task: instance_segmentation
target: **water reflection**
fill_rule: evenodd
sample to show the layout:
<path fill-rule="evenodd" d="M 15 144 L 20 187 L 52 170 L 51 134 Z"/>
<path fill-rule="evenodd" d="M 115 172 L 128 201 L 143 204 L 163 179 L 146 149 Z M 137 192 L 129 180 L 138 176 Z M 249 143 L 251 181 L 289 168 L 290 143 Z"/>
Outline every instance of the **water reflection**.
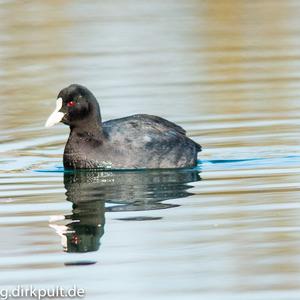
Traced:
<path fill-rule="evenodd" d="M 66 225 L 50 224 L 61 237 L 62 244 L 65 252 L 81 252 L 98 251 L 100 244 L 100 240 L 104 233 L 105 216 L 105 212 L 134 211 L 144 211 L 171 208 L 179 205 L 168 203 L 162 203 L 162 201 L 170 199 L 183 198 L 193 194 L 187 190 L 193 187 L 190 183 L 200 180 L 199 171 L 195 170 L 166 170 L 162 171 L 156 170 L 151 171 L 105 172 L 92 171 L 88 172 L 64 173 L 64 183 L 66 191 L 66 199 L 73 203 L 72 209 L 72 213 L 63 217 L 68 221 Z M 121 220 L 128 221 L 134 220 L 137 221 L 152 220 L 157 218 L 146 217 L 122 218 Z M 105 203 L 111 204 L 105 208 Z"/>

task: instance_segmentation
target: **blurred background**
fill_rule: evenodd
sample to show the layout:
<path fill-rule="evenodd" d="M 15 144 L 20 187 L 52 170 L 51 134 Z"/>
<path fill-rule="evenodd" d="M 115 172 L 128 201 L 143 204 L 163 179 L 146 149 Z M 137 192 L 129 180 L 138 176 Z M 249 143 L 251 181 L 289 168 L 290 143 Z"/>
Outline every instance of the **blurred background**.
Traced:
<path fill-rule="evenodd" d="M 94 1 L 11 1 L 0 0 L 0 208 L 1 256 L 5 258 L 0 264 L 3 273 L 1 285 L 38 283 L 44 285 L 77 283 L 90 291 L 89 300 L 105 294 L 107 299 L 136 299 L 142 295 L 144 299 L 210 299 L 300 299 L 299 171 L 300 95 L 300 2 L 295 0 L 278 1 L 274 0 L 183 0 L 148 1 L 132 0 Z M 95 195 L 103 202 L 126 200 L 132 202 L 150 197 L 151 201 L 167 201 L 172 208 L 134 205 L 125 211 L 108 209 L 104 223 L 104 205 L 91 209 L 103 215 L 93 216 L 95 223 L 93 228 L 106 225 L 106 231 L 83 238 L 93 244 L 93 256 L 63 252 L 60 237 L 70 242 L 69 233 L 77 226 L 61 225 L 59 220 L 67 218 L 77 222 L 89 220 L 89 215 L 72 210 L 73 197 L 64 195 L 66 191 L 81 191 L 82 186 L 69 186 L 73 179 L 63 178 L 62 155 L 69 129 L 62 125 L 47 130 L 42 127 L 54 107 L 58 91 L 71 83 L 86 85 L 97 96 L 104 120 L 140 113 L 159 115 L 177 123 L 187 129 L 188 135 L 204 146 L 199 158 L 198 173 L 182 177 L 172 174 L 163 178 L 156 174 L 138 180 L 139 176 L 120 177 L 113 174 L 105 175 L 123 187 L 117 190 L 112 186 L 103 187 L 103 175 L 78 179 L 82 185 L 92 182 L 105 194 Z M 84 266 L 80 271 L 65 266 L 75 261 L 98 262 L 92 266 Z M 157 193 L 155 182 L 160 182 L 159 191 L 167 184 L 168 196 Z M 78 235 L 92 229 L 85 222 Z M 80 249 L 92 250 L 85 244 Z M 144 220 L 138 223 L 123 220 Z M 177 182 L 176 188 L 167 182 Z M 49 226 L 49 218 L 56 224 Z"/>
<path fill-rule="evenodd" d="M 293 119 L 299 119 L 298 88 L 299 73 L 298 69 L 299 45 L 298 33 L 299 1 L 204 1 L 133 1 L 56 1 L 1 1 L 0 61 L 1 65 L 0 126 L 4 136 L 13 129 L 14 133 L 8 137 L 35 146 L 45 145 L 46 140 L 28 140 L 28 130 L 33 129 L 29 136 L 41 137 L 52 135 L 54 131 L 39 131 L 52 108 L 59 90 L 72 83 L 84 84 L 95 93 L 100 103 L 104 120 L 142 112 L 166 117 L 187 127 L 189 134 L 204 145 L 206 150 L 202 155 L 208 155 L 218 147 L 244 146 L 236 150 L 247 156 L 249 147 L 266 146 L 279 145 L 295 145 L 296 141 L 293 135 L 286 136 L 286 131 L 298 131 L 300 125 L 295 121 L 292 128 L 286 128 Z M 67 128 L 59 128 L 54 134 L 67 133 Z M 9 152 L 16 149 L 7 145 Z M 64 135 L 60 145 L 64 145 Z"/>

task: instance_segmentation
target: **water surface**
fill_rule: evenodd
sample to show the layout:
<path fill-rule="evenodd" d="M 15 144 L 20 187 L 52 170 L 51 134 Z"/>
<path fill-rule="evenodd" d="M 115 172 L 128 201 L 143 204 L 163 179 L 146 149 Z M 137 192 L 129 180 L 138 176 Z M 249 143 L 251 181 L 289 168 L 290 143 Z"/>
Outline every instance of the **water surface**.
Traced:
<path fill-rule="evenodd" d="M 232 299 L 300 299 L 300 215 L 299 192 L 300 153 L 299 149 L 300 117 L 300 3 L 296 1 L 198 1 L 194 0 L 178 1 L 90 1 L 84 3 L 60 1 L 0 1 L 0 78 L 1 82 L 0 113 L 0 276 L 1 288 L 32 284 L 36 287 L 70 286 L 74 284 L 87 290 L 87 299 Z M 197 169 L 179 171 L 95 172 L 64 173 L 62 169 L 62 153 L 69 129 L 62 125 L 45 130 L 43 124 L 55 105 L 55 99 L 60 89 L 73 82 L 87 85 L 99 99 L 104 120 L 142 112 L 162 116 L 183 126 L 194 140 L 203 145 Z"/>

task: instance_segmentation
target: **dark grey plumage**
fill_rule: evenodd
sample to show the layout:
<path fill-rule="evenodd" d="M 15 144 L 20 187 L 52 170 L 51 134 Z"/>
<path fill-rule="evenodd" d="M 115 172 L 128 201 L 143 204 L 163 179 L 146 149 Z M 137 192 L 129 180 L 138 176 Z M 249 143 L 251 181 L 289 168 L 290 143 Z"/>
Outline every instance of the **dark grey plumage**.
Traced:
<path fill-rule="evenodd" d="M 82 86 L 73 84 L 59 92 L 58 98 L 62 98 L 63 103 L 60 112 L 65 113 L 62 122 L 70 126 L 70 135 L 64 151 L 64 164 L 65 168 L 93 168 L 116 169 L 142 169 L 149 168 L 153 169 L 166 168 L 185 168 L 197 166 L 197 153 L 201 150 L 201 146 L 186 136 L 185 130 L 181 127 L 165 119 L 151 115 L 139 114 L 123 118 L 107 121 L 102 123 L 99 105 L 93 94 L 86 88 Z M 72 107 L 68 104 L 72 101 Z"/>

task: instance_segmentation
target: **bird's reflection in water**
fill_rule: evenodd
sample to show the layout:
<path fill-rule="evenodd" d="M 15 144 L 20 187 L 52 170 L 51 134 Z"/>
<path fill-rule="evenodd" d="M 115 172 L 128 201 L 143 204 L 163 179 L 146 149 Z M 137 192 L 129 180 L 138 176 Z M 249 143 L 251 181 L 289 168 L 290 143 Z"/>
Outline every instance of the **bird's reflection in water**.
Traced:
<path fill-rule="evenodd" d="M 81 171 L 64 174 L 64 183 L 66 190 L 67 200 L 73 203 L 72 214 L 64 216 L 67 221 L 66 225 L 51 224 L 62 238 L 62 243 L 66 252 L 84 252 L 95 251 L 99 249 L 101 236 L 104 234 L 105 212 L 136 211 L 146 211 L 160 209 L 171 208 L 179 205 L 163 203 L 162 201 L 166 200 L 186 197 L 193 194 L 187 191 L 192 187 L 189 183 L 200 180 L 199 171 L 193 170 L 153 170 L 149 171 L 121 171 L 117 172 Z M 138 217 L 132 218 L 128 217 L 121 220 L 148 220 L 157 218 L 145 217 Z"/>

